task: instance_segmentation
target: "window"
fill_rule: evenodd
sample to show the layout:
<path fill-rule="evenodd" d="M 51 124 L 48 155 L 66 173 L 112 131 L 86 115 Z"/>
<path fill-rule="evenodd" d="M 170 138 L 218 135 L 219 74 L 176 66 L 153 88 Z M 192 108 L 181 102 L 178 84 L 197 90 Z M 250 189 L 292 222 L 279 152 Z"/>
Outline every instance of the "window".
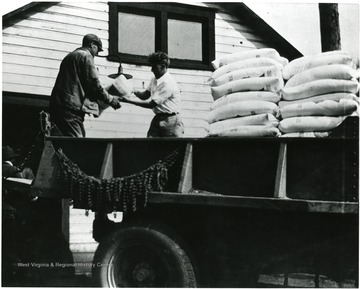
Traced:
<path fill-rule="evenodd" d="M 215 57 L 215 37 L 214 28 L 215 10 L 210 8 L 197 6 L 171 3 L 140 3 L 109 2 L 109 32 L 110 36 L 109 43 L 109 55 L 119 55 L 122 62 L 147 65 L 147 56 L 151 53 L 157 51 L 162 51 L 167 53 L 171 60 L 171 67 L 191 69 L 208 70 L 212 70 L 211 62 Z"/>
<path fill-rule="evenodd" d="M 193 22 L 173 19 L 168 19 L 168 53 L 173 57 L 179 59 L 188 59 L 202 61 L 202 23 Z"/>
<path fill-rule="evenodd" d="M 122 41 L 118 41 L 118 51 L 121 51 L 123 53 L 132 54 L 147 55 L 149 51 L 153 51 L 155 48 L 155 17 L 125 13 L 119 12 L 118 39 Z M 140 39 L 142 45 L 136 45 L 134 42 L 135 39 Z"/>

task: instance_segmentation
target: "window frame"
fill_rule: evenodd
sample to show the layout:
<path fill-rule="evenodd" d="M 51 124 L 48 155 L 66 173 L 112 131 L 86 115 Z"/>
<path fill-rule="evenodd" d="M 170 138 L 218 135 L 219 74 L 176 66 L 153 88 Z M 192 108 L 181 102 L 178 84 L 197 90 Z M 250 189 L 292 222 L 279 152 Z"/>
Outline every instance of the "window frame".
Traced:
<path fill-rule="evenodd" d="M 159 51 L 168 52 L 168 19 L 173 19 L 187 21 L 197 22 L 202 24 L 202 61 L 171 58 L 171 62 L 170 67 L 175 68 L 203 70 L 213 70 L 211 63 L 215 58 L 215 9 L 201 6 L 193 6 L 177 3 L 165 3 L 140 2 L 136 3 L 124 2 L 108 2 L 109 6 L 109 55 L 116 55 L 116 57 L 109 57 L 110 61 L 115 61 L 120 57 L 121 61 L 132 64 L 145 65 L 149 65 L 147 61 L 147 56 L 135 55 L 134 54 L 122 53 L 118 51 L 118 12 L 131 13 L 142 15 L 155 16 L 155 51 Z"/>

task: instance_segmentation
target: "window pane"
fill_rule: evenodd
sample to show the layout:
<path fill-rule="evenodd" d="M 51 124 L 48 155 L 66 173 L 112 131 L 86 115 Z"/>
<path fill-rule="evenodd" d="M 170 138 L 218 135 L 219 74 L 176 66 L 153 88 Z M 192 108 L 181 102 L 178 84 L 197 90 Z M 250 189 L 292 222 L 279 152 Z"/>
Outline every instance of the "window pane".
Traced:
<path fill-rule="evenodd" d="M 119 25 L 118 34 L 119 32 L 118 48 L 119 52 L 140 55 L 148 55 L 155 51 L 155 18 L 150 16 L 146 16 L 119 12 L 118 16 L 119 18 Z"/>
<path fill-rule="evenodd" d="M 202 60 L 202 25 L 201 23 L 185 21 L 172 19 L 168 19 L 168 51 L 171 58 L 185 59 L 194 60 Z"/>

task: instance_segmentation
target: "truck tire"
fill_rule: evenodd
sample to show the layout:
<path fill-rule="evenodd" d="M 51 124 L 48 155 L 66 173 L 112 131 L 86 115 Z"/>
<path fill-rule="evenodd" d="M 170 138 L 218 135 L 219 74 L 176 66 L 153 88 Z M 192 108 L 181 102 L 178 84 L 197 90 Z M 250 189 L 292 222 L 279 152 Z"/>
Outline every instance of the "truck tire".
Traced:
<path fill-rule="evenodd" d="M 196 280 L 193 267 L 187 255 L 174 239 L 170 238 L 167 233 L 151 226 L 152 225 L 128 225 L 121 228 L 107 236 L 101 241 L 95 253 L 93 264 L 93 276 L 97 286 L 107 287 L 196 287 Z"/>

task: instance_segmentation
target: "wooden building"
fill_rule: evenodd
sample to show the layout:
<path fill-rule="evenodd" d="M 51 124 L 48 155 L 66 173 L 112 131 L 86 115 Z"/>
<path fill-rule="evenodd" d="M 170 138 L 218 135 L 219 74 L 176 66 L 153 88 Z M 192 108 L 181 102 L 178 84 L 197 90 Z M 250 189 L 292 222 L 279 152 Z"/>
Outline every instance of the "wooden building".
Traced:
<path fill-rule="evenodd" d="M 266 47 L 274 48 L 284 57 L 290 60 L 301 56 L 300 52 L 291 45 L 243 3 L 212 3 L 127 2 L 100 2 L 34 2 L 3 16 L 2 46 L 3 50 L 2 58 L 3 72 L 3 143 L 25 150 L 30 147 L 39 129 L 39 111 L 48 109 L 49 96 L 56 78 L 61 60 L 70 52 L 79 47 L 85 34 L 94 33 L 102 39 L 104 51 L 99 54 L 107 57 L 95 57 L 101 81 L 105 84 L 109 80 L 108 75 L 117 72 L 120 59 L 124 72 L 133 76 L 131 80 L 134 89 L 140 89 L 146 87 L 152 75 L 145 57 L 150 53 L 157 50 L 167 51 L 171 59 L 170 72 L 179 84 L 182 96 L 182 112 L 186 137 L 206 137 L 207 115 L 212 99 L 208 82 L 212 74 L 211 61 L 225 54 Z M 152 111 L 123 103 L 120 110 L 107 109 L 99 118 L 87 117 L 85 123 L 87 137 L 123 138 L 146 137 L 146 133 L 153 115 Z M 70 238 L 71 246 L 76 262 L 90 262 L 97 245 L 92 239 L 91 215 L 85 218 L 83 211 L 71 210 Z M 90 268 L 85 266 L 77 269 L 78 273 L 90 272 Z"/>

